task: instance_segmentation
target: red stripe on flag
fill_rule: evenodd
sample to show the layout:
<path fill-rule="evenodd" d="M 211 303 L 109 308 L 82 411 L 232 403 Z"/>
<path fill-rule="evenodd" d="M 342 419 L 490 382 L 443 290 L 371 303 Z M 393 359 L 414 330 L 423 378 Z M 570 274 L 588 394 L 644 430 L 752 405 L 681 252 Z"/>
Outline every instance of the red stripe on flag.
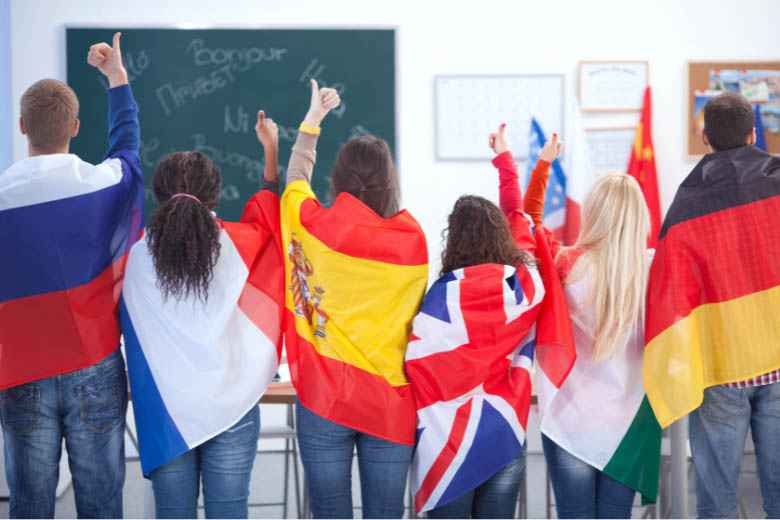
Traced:
<path fill-rule="evenodd" d="M 118 307 L 125 256 L 115 262 L 89 283 L 72 289 L 41 294 L 0 303 L 0 390 L 28 382 L 85 368 L 103 359 L 118 348 L 120 333 Z"/>
<path fill-rule="evenodd" d="M 427 474 L 415 496 L 415 507 L 418 512 L 424 507 L 434 490 L 449 467 L 457 454 L 466 432 L 471 411 L 473 399 L 469 399 L 467 402 L 460 406 L 456 412 L 453 424 L 446 444 L 433 464 Z"/>
<path fill-rule="evenodd" d="M 780 259 L 780 227 L 766 224 L 775 221 L 780 211 L 780 195 L 752 203 L 723 210 L 682 222 L 671 227 L 658 246 L 651 269 L 647 301 L 655 303 L 647 308 L 646 343 L 650 343 L 656 336 L 703 304 L 722 302 L 769 289 L 780 285 L 780 262 L 755 261 L 751 252 L 760 251 L 763 259 Z M 706 262 L 698 261 L 706 255 Z"/>
<path fill-rule="evenodd" d="M 567 197 L 566 202 L 566 217 L 563 234 L 563 244 L 569 246 L 575 244 L 580 232 L 581 226 L 580 204 Z"/>
<path fill-rule="evenodd" d="M 274 301 L 270 296 L 263 291 L 252 285 L 247 282 L 238 300 L 238 306 L 242 311 L 262 332 L 271 342 L 275 344 L 277 351 L 277 360 L 280 360 L 282 347 L 281 337 L 281 308 L 278 302 Z"/>
<path fill-rule="evenodd" d="M 412 446 L 415 440 L 416 412 L 410 385 L 392 386 L 383 378 L 350 364 L 320 355 L 311 343 L 297 335 L 295 331 L 295 316 L 289 309 L 285 309 L 285 341 L 292 379 L 300 400 L 310 410 L 332 421 L 389 441 Z"/>
<path fill-rule="evenodd" d="M 427 241 L 420 225 L 408 211 L 404 210 L 387 219 L 383 219 L 367 206 L 348 193 L 342 192 L 331 208 L 322 208 L 315 199 L 306 199 L 300 206 L 300 223 L 307 231 L 330 249 L 352 257 L 399 265 L 423 265 L 428 263 Z"/>

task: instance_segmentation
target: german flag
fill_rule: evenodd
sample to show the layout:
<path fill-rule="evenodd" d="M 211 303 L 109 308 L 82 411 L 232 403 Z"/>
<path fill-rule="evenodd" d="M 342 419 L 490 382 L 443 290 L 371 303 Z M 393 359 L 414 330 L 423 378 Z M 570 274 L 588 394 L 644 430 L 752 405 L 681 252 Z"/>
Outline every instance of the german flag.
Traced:
<path fill-rule="evenodd" d="M 287 188 L 282 199 L 281 219 L 286 275 L 285 324 L 285 342 L 292 378 L 300 400 L 307 408 L 332 421 L 390 441 L 410 445 L 414 444 L 416 419 L 415 403 L 403 366 L 412 321 L 418 310 L 426 288 L 428 272 L 427 243 L 420 224 L 405 210 L 387 219 L 382 218 L 353 196 L 342 192 L 330 208 L 322 208 L 306 181 L 293 181 Z"/>
<path fill-rule="evenodd" d="M 752 146 L 738 148 L 706 155 L 681 185 L 664 221 L 650 274 L 647 298 L 646 343 L 644 366 L 644 383 L 647 395 L 662 428 L 701 405 L 705 387 L 746 379 L 780 368 L 780 160 Z"/>

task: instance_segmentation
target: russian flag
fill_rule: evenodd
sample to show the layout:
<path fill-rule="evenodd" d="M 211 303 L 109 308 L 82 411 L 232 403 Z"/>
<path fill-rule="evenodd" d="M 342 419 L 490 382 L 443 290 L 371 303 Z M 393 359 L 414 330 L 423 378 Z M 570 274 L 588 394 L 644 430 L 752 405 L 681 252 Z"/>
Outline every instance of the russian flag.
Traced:
<path fill-rule="evenodd" d="M 133 246 L 128 259 L 121 305 L 121 316 L 142 468 L 145 475 L 226 430 L 255 406 L 276 373 L 281 352 L 281 319 L 284 300 L 284 273 L 279 232 L 279 199 L 269 191 L 262 191 L 250 201 L 240 223 L 219 222 L 221 247 L 205 303 L 193 296 L 178 300 L 174 297 L 164 298 L 159 288 L 152 257 L 145 238 Z"/>
<path fill-rule="evenodd" d="M 109 135 L 114 149 L 121 140 L 129 144 L 98 165 L 92 165 L 71 154 L 54 154 L 31 157 L 15 164 L 0 175 L 0 242 L 3 248 L 0 263 L 0 389 L 87 367 L 103 359 L 118 347 L 120 331 L 117 313 L 125 255 L 141 233 L 143 210 L 143 180 L 134 146 L 138 136 L 135 104 L 127 86 L 123 106 L 112 114 L 119 120 L 124 116 L 131 123 Z"/>

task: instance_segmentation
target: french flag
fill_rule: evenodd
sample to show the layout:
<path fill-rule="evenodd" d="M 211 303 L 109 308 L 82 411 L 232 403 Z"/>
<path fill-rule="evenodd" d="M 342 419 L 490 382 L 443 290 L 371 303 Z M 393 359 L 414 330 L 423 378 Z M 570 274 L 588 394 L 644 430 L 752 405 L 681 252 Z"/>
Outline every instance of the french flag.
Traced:
<path fill-rule="evenodd" d="M 531 394 L 530 374 L 534 355 L 535 324 L 546 292 L 537 268 L 530 268 L 485 264 L 457 270 L 446 274 L 431 287 L 413 324 L 413 331 L 407 350 L 405 367 L 414 395 L 417 408 L 417 444 L 411 468 L 411 481 L 417 512 L 426 511 L 446 504 L 475 488 L 506 466 L 521 452 L 524 441 Z"/>
<path fill-rule="evenodd" d="M 143 181 L 137 154 L 138 133 L 137 110 L 128 86 L 112 89 L 109 95 L 112 124 L 110 133 L 111 149 L 103 163 L 92 165 L 71 154 L 54 154 L 31 157 L 14 164 L 0 176 L 0 274 L 0 390 L 31 381 L 84 368 L 101 360 L 118 348 L 120 335 L 118 309 L 124 263 L 127 252 L 139 236 L 143 218 Z"/>
<path fill-rule="evenodd" d="M 284 273 L 279 232 L 279 199 L 269 191 L 262 191 L 250 201 L 239 224 L 219 221 L 221 247 L 205 302 L 192 295 L 178 300 L 174 297 L 164 298 L 159 287 L 152 257 L 145 238 L 133 246 L 128 258 L 121 304 L 121 316 L 142 468 L 144 475 L 225 431 L 256 405 L 276 373 L 281 352 L 281 312 L 284 302 Z"/>

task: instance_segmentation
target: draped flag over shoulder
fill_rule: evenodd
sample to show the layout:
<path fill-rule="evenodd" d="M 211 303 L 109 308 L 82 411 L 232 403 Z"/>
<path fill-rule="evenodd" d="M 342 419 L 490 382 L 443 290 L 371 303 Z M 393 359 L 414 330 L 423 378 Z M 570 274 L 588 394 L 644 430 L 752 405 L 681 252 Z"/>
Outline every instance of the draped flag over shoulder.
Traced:
<path fill-rule="evenodd" d="M 646 397 L 641 383 L 644 346 L 643 335 L 638 325 L 632 330 L 624 332 L 625 347 L 606 360 L 594 360 L 592 352 L 594 340 L 590 324 L 595 323 L 594 310 L 588 306 L 580 307 L 579 303 L 587 301 L 591 276 L 587 273 L 566 286 L 566 297 L 573 303 L 571 316 L 578 355 L 573 368 L 563 385 L 557 388 L 549 384 L 537 384 L 541 415 L 541 432 L 569 453 L 640 493 L 644 504 L 656 502 L 660 461 L 661 430 Z M 578 258 L 572 257 L 569 262 L 575 263 Z"/>
<path fill-rule="evenodd" d="M 15 164 L 0 175 L 0 243 L 3 249 L 0 261 L 0 389 L 91 366 L 118 348 L 120 334 L 117 314 L 125 257 L 131 246 L 139 237 L 143 221 L 143 180 L 136 152 L 128 150 L 111 152 L 105 161 L 97 165 L 86 163 L 73 154 L 56 154 L 31 157 Z"/>
<path fill-rule="evenodd" d="M 300 180 L 289 183 L 282 200 L 282 231 L 285 255 L 285 343 L 293 381 L 300 400 L 307 408 L 332 421 L 390 441 L 410 445 L 414 443 L 415 421 L 414 399 L 402 366 L 410 327 L 425 290 L 428 273 L 426 239 L 418 222 L 405 210 L 387 219 L 382 218 L 360 201 L 347 193 L 341 193 L 330 208 L 322 208 L 307 182 Z"/>
<path fill-rule="evenodd" d="M 648 247 L 654 248 L 656 244 L 656 238 L 661 225 L 661 212 L 653 144 L 652 142 L 651 91 L 648 85 L 645 92 L 642 112 L 636 133 L 628 168 L 626 173 L 635 178 L 638 182 L 642 191 L 650 214 L 651 230 L 648 242 Z"/>
<path fill-rule="evenodd" d="M 270 191 L 262 191 L 250 200 L 239 224 L 219 221 L 221 246 L 205 302 L 191 295 L 178 301 L 174 296 L 165 299 L 160 290 L 151 254 L 146 240 L 142 239 L 132 248 L 128 260 L 121 305 L 121 321 L 124 336 L 142 469 L 144 475 L 228 429 L 255 406 L 276 373 L 281 352 L 281 316 L 283 301 L 283 268 L 279 224 L 279 198 Z"/>
<path fill-rule="evenodd" d="M 665 219 L 650 274 L 647 300 L 646 343 L 644 362 L 644 384 L 650 403 L 661 426 L 665 427 L 700 405 L 705 387 L 751 378 L 780 368 L 780 261 L 780 160 L 752 146 L 743 147 L 706 155 L 681 185 Z"/>
<path fill-rule="evenodd" d="M 481 484 L 518 456 L 524 443 L 531 393 L 530 373 L 534 349 L 533 334 L 521 341 L 532 330 L 544 296 L 544 287 L 537 270 L 492 264 L 486 264 L 457 270 L 446 274 L 431 287 L 414 322 L 412 335 L 406 356 L 406 369 L 414 392 L 418 415 L 417 446 L 412 464 L 411 482 L 417 511 L 426 511 L 448 503 Z"/>

